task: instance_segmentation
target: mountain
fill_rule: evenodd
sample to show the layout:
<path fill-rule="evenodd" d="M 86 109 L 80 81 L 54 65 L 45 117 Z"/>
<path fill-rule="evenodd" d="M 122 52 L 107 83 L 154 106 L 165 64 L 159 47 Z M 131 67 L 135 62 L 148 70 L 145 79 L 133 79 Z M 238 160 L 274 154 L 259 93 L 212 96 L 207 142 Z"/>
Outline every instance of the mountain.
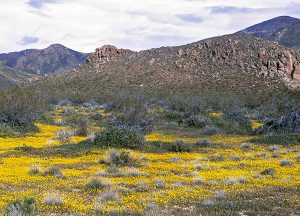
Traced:
<path fill-rule="evenodd" d="M 292 47 L 300 48 L 300 19 L 295 18 L 287 16 L 282 16 L 275 18 L 255 25 L 238 32 L 238 34 L 246 34 L 250 35 L 267 40 L 274 41 L 283 46 L 291 48 Z"/>
<path fill-rule="evenodd" d="M 71 72 L 51 75 L 40 81 L 33 83 L 36 87 L 58 98 L 67 98 L 73 97 L 78 100 L 107 95 L 114 95 L 122 93 L 147 95 L 152 96 L 187 96 L 192 97 L 207 93 L 230 94 L 248 95 L 261 94 L 266 96 L 275 91 L 284 91 L 288 88 L 296 89 L 300 87 L 300 51 L 284 48 L 273 42 L 263 40 L 250 36 L 233 34 L 208 39 L 178 47 L 165 47 L 137 52 L 117 48 L 113 46 L 104 46 L 98 49 L 88 59 L 86 64 Z"/>
<path fill-rule="evenodd" d="M 78 52 L 65 47 L 59 44 L 54 44 L 45 49 L 37 50 L 39 49 L 30 49 L 18 52 L 14 52 L 5 54 L 0 54 L 0 61 L 4 62 L 4 64 L 8 67 L 21 71 L 33 74 L 42 75 L 52 73 L 62 72 L 68 70 L 70 70 L 76 67 L 80 64 L 84 63 L 88 55 L 88 54 Z"/>

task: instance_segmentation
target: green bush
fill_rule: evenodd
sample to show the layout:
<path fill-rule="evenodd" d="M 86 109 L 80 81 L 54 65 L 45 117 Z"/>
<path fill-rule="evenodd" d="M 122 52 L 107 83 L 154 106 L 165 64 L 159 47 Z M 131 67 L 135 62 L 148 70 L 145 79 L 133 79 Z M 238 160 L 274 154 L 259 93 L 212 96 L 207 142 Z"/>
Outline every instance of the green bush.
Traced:
<path fill-rule="evenodd" d="M 88 128 L 89 124 L 87 119 L 83 118 L 81 118 L 78 123 L 75 133 L 75 135 L 80 136 L 87 136 L 89 133 Z"/>
<path fill-rule="evenodd" d="M 6 124 L 13 129 L 18 132 L 26 133 L 32 131 L 37 131 L 37 127 L 32 123 L 38 116 L 46 110 L 48 106 L 48 102 L 47 97 L 40 92 L 35 91 L 31 89 L 26 89 L 19 86 L 15 86 L 0 92 L 0 123 Z"/>
<path fill-rule="evenodd" d="M 188 127 L 202 128 L 206 126 L 208 123 L 209 119 L 207 117 L 200 115 L 191 115 L 186 119 L 184 121 Z"/>
<path fill-rule="evenodd" d="M 177 141 L 177 142 L 168 143 L 167 146 L 167 150 L 173 152 L 192 152 L 194 149 L 194 144 L 186 143 L 185 143 L 181 141 Z"/>
<path fill-rule="evenodd" d="M 113 147 L 132 148 L 136 148 L 144 142 L 144 135 L 135 130 L 127 127 L 109 127 L 103 132 L 102 132 L 95 137 L 94 143 L 99 146 L 104 147 Z"/>
<path fill-rule="evenodd" d="M 88 182 L 85 185 L 85 189 L 88 190 L 100 190 L 106 187 L 108 185 L 104 183 L 99 179 L 95 178 L 94 178 L 92 179 Z"/>

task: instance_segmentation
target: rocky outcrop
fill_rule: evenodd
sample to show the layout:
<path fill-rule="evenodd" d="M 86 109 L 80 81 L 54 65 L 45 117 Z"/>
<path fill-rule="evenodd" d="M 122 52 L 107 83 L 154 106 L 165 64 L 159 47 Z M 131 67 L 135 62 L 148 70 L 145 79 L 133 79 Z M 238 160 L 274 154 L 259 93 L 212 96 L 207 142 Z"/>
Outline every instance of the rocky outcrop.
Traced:
<path fill-rule="evenodd" d="M 136 52 L 118 49 L 113 46 L 105 46 L 98 49 L 89 58 L 88 62 L 72 73 L 54 75 L 45 79 L 45 84 L 55 85 L 54 89 L 68 89 L 76 89 L 80 92 L 90 92 L 87 94 L 118 94 L 122 92 L 135 92 L 139 94 L 168 96 L 172 97 L 175 95 L 196 97 L 204 92 L 215 92 L 212 97 L 216 94 L 232 94 L 239 95 L 245 98 L 256 96 L 267 96 L 279 92 L 287 91 L 286 86 L 293 88 L 300 87 L 299 76 L 299 70 L 300 50 L 284 48 L 273 42 L 267 41 L 246 35 L 226 35 L 219 37 L 212 38 L 177 47 L 164 47 Z"/>
<path fill-rule="evenodd" d="M 90 55 L 87 59 L 87 63 L 103 63 L 111 60 L 112 59 L 122 56 L 128 56 L 134 53 L 133 51 L 126 49 L 119 49 L 116 47 L 112 45 L 105 45 L 101 47 L 96 49 L 94 53 Z"/>
<path fill-rule="evenodd" d="M 291 50 L 284 50 L 280 51 L 274 55 L 274 53 L 267 53 L 265 49 L 261 49 L 258 54 L 259 58 L 263 64 L 264 65 L 261 69 L 260 75 L 261 74 L 266 77 L 267 76 L 274 77 L 274 75 L 276 75 L 282 78 L 282 79 L 288 87 L 292 88 L 296 88 L 300 87 L 300 57 L 299 52 L 298 52 Z"/>

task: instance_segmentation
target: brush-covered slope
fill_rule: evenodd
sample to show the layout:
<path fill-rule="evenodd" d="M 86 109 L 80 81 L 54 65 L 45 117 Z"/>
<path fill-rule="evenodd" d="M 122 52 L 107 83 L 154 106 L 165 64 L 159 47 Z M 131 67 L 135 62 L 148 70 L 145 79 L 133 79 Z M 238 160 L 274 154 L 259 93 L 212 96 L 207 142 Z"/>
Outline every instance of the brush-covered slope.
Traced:
<path fill-rule="evenodd" d="M 32 80 L 33 79 L 37 79 L 38 77 L 38 76 L 13 69 L 6 66 L 1 62 L 0 63 L 0 89 L 3 88 L 4 88 L 13 84 L 16 84 Z"/>
<path fill-rule="evenodd" d="M 281 16 L 255 25 L 248 28 L 237 33 L 240 34 L 246 34 L 250 35 L 264 39 L 277 42 L 279 44 L 286 47 L 295 47 L 300 48 L 300 19 L 295 18 L 287 16 Z"/>
<path fill-rule="evenodd" d="M 58 44 L 54 44 L 45 49 L 40 50 L 36 49 L 31 49 L 18 52 L 14 52 L 5 54 L 0 54 L 0 61 L 4 62 L 5 65 L 11 68 L 22 71 L 35 74 L 39 74 L 43 75 L 44 74 L 60 72 L 70 70 L 76 67 L 80 64 L 84 63 L 88 54 L 81 53 L 67 48 L 62 45 Z"/>
<path fill-rule="evenodd" d="M 96 50 L 88 59 L 87 63 L 77 70 L 67 73 L 52 75 L 41 81 L 34 83 L 38 87 L 60 97 L 73 97 L 88 98 L 105 94 L 116 94 L 122 92 L 128 92 L 146 95 L 170 95 L 168 96 L 179 95 L 197 96 L 205 92 L 236 93 L 240 95 L 266 94 L 287 88 L 298 88 L 300 84 L 300 51 L 283 48 L 275 43 L 243 35 L 228 35 L 209 39 L 178 47 L 165 47 L 137 52 L 118 49 L 112 46 L 105 46 Z"/>

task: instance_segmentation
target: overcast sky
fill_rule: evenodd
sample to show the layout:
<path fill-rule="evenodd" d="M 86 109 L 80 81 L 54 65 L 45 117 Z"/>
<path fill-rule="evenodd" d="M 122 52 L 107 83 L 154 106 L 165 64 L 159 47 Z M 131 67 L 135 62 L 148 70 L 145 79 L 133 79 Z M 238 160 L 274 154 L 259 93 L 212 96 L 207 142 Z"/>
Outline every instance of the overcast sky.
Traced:
<path fill-rule="evenodd" d="M 54 43 L 59 43 L 76 50 L 84 52 L 92 52 L 96 48 L 106 44 L 112 44 L 119 47 L 137 50 L 173 45 L 180 45 L 206 38 L 235 32 L 251 25 L 277 16 L 286 15 L 300 18 L 300 0 L 147 0 L 30 0 L 1 0 L 0 13 L 0 53 L 15 51 L 31 48 L 44 48 Z"/>

